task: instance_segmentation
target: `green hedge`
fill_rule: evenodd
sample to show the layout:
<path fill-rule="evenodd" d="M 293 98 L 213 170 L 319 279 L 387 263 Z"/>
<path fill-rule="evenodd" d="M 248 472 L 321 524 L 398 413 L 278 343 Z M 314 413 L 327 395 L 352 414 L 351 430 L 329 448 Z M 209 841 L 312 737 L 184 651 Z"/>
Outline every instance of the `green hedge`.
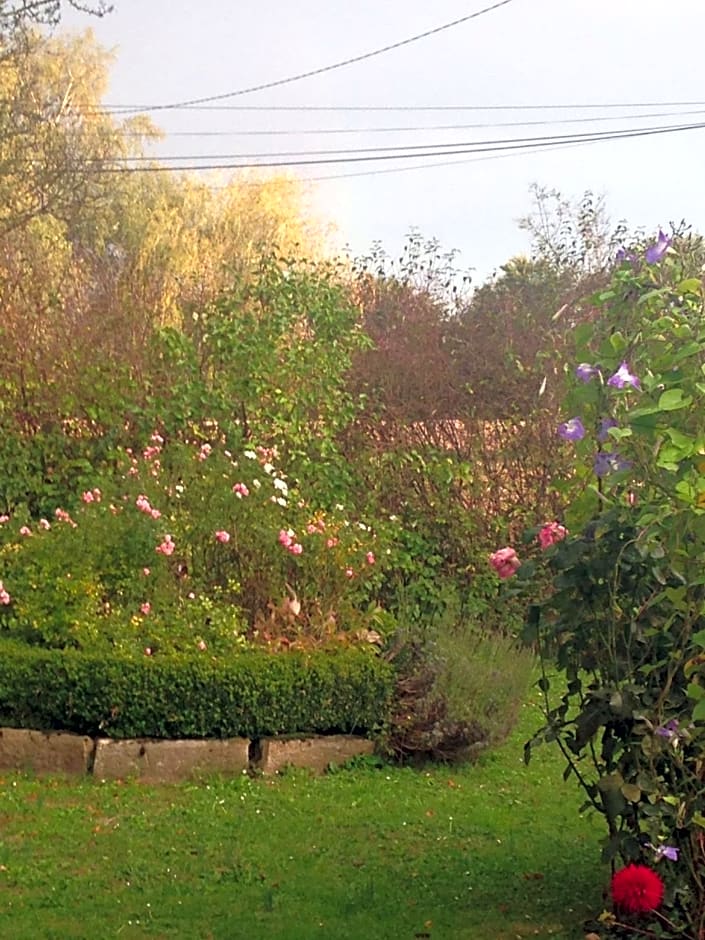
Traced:
<path fill-rule="evenodd" d="M 189 655 L 135 659 L 117 655 L 109 658 L 81 651 L 38 649 L 7 641 L 0 643 L 0 724 L 42 730 L 60 730 L 113 737 L 202 738 L 251 737 L 298 732 L 315 733 L 366 733 L 388 724 L 394 682 L 391 666 L 368 651 L 349 649 L 333 652 L 274 654 L 251 650 L 228 659 L 211 659 Z"/>

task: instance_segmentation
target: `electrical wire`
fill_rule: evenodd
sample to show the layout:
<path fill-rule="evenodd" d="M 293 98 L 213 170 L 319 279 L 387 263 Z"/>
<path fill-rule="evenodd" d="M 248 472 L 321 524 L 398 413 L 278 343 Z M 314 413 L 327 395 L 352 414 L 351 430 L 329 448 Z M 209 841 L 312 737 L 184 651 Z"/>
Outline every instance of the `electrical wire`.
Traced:
<path fill-rule="evenodd" d="M 670 107 L 705 107 L 705 100 L 672 101 L 572 103 L 480 105 L 227 105 L 171 105 L 171 109 L 181 108 L 194 111 L 316 112 L 427 112 L 468 111 L 530 111 L 553 110 L 587 110 L 623 108 Z M 100 110 L 88 110 L 81 112 L 84 116 L 152 111 L 158 106 L 144 105 L 106 105 Z"/>
<path fill-rule="evenodd" d="M 283 78 L 243 88 L 233 91 L 179 102 L 153 105 L 148 108 L 127 108 L 121 113 L 128 113 L 134 110 L 162 111 L 177 108 L 186 108 L 227 99 L 273 88 L 323 74 L 376 57 L 411 44 L 462 24 L 507 5 L 514 0 L 499 0 L 493 4 L 473 13 L 380 48 L 338 62 Z"/>
<path fill-rule="evenodd" d="M 606 134 L 620 134 L 629 133 L 628 128 L 615 131 L 598 131 L 559 135 L 543 135 L 536 137 L 493 138 L 488 140 L 452 141 L 447 143 L 401 144 L 385 146 L 372 146 L 352 148 L 337 148 L 236 153 L 187 154 L 177 155 L 160 155 L 158 159 L 163 162 L 197 161 L 204 160 L 245 160 L 266 158 L 336 156 L 342 156 L 364 154 L 386 154 L 402 150 L 407 154 L 423 150 L 437 150 L 442 153 L 446 148 L 482 147 L 495 145 L 534 144 L 539 145 L 571 140 L 588 140 L 595 137 L 600 138 Z M 154 162 L 154 156 L 136 155 L 124 158 L 133 162 Z M 661 131 L 665 129 L 675 129 L 687 125 L 663 125 L 656 127 L 638 128 L 642 131 Z"/>
<path fill-rule="evenodd" d="M 427 152 L 385 153 L 376 152 L 365 156 L 348 156 L 318 157 L 311 159 L 272 160 L 263 162 L 216 163 L 187 165 L 179 168 L 179 172 L 230 169 L 264 168 L 325 165 L 339 163 L 355 163 L 394 160 L 403 160 L 439 156 L 448 156 L 501 151 L 523 150 L 534 148 L 626 139 L 705 129 L 705 122 L 690 124 L 609 132 L 598 135 L 569 135 L 557 137 L 537 138 L 529 138 L 500 143 L 492 141 L 462 145 L 445 145 L 445 147 L 457 146 L 455 150 L 444 149 Z M 174 168 L 160 164 L 147 164 L 140 166 L 115 166 L 108 165 L 95 167 L 95 172 L 108 173 L 161 172 L 173 172 Z"/>
<path fill-rule="evenodd" d="M 600 122 L 641 120 L 657 118 L 682 117 L 705 114 L 705 109 L 677 111 L 650 112 L 639 114 L 604 115 L 582 118 L 568 118 L 499 122 L 485 122 L 457 124 L 425 125 L 413 125 L 388 127 L 279 129 L 261 129 L 194 131 L 161 131 L 164 137 L 210 138 L 244 136 L 290 136 L 401 133 L 460 130 L 584 124 Z M 126 137 L 145 137 L 144 132 L 127 130 L 123 132 Z"/>

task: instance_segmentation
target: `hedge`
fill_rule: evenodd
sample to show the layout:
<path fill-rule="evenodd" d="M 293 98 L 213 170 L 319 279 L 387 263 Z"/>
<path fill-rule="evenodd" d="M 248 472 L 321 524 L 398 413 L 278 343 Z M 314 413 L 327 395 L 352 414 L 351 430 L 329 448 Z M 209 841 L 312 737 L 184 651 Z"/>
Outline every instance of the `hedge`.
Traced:
<path fill-rule="evenodd" d="M 0 725 L 41 730 L 61 730 L 112 737 L 197 738 L 256 737 L 292 733 L 367 733 L 388 725 L 394 684 L 392 667 L 368 650 L 346 649 L 334 652 L 288 653 L 274 654 L 263 651 L 248 651 L 226 659 L 179 655 L 149 658 L 107 657 L 82 651 L 42 649 L 6 641 L 0 642 Z"/>

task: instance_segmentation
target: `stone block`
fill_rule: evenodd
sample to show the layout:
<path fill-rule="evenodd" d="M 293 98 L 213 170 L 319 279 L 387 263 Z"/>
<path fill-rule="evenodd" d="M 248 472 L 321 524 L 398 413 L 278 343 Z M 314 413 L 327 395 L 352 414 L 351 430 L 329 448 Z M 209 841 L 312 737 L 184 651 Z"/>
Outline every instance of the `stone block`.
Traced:
<path fill-rule="evenodd" d="M 241 738 L 223 740 L 177 740 L 133 739 L 125 740 L 97 739 L 93 775 L 98 779 L 137 778 L 144 782 L 172 783 L 210 774 L 238 774 L 249 767 L 249 740 Z"/>
<path fill-rule="evenodd" d="M 65 732 L 46 732 L 31 730 L 8 728 L 0 728 L 0 770 L 30 770 L 36 773 L 85 774 L 89 771 L 94 749 L 94 742 L 92 738 Z"/>
<path fill-rule="evenodd" d="M 324 773 L 330 764 L 341 764 L 356 756 L 373 754 L 374 742 L 362 737 L 347 735 L 321 735 L 301 738 L 273 737 L 263 738 L 260 742 L 260 757 L 256 764 L 257 768 L 264 774 L 274 774 L 288 765 L 310 769 L 317 773 Z"/>

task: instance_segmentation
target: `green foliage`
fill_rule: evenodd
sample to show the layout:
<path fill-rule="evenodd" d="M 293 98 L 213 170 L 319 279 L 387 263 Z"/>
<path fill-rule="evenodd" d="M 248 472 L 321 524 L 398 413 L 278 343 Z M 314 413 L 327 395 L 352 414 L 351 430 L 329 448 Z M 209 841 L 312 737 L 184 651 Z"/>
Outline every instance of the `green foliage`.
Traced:
<path fill-rule="evenodd" d="M 705 928 L 704 846 L 705 794 L 702 785 L 702 752 L 705 730 L 705 659 L 705 578 L 701 567 L 705 546 L 705 438 L 701 421 L 705 390 L 705 327 L 698 241 L 681 237 L 652 261 L 638 249 L 615 272 L 610 287 L 592 299 L 599 315 L 576 331 L 577 362 L 595 368 L 574 382 L 566 402 L 566 416 L 579 416 L 588 432 L 575 444 L 576 468 L 573 484 L 582 488 L 566 516 L 574 534 L 547 550 L 546 561 L 553 580 L 547 599 L 533 606 L 528 623 L 533 636 L 566 674 L 567 690 L 556 698 L 546 678 L 541 683 L 545 695 L 547 724 L 527 746 L 527 756 L 538 742 L 557 740 L 567 763 L 566 776 L 574 775 L 585 791 L 587 803 L 604 816 L 607 828 L 602 857 L 658 866 L 667 887 L 664 908 L 654 916 L 655 929 L 674 931 L 653 935 L 699 937 Z M 531 583 L 536 569 L 530 564 L 519 569 L 519 579 Z M 677 862 L 662 856 L 666 845 L 679 853 Z"/>
<path fill-rule="evenodd" d="M 0 722 L 6 725 L 44 730 L 63 730 L 118 738 L 135 737 L 178 738 L 243 736 L 247 737 L 296 732 L 367 732 L 382 729 L 388 720 L 393 684 L 393 671 L 383 660 L 365 651 L 349 650 L 276 655 L 261 651 L 250 651 L 224 658 L 177 655 L 149 658 L 65 650 L 41 650 L 3 640 L 0 661 Z"/>

